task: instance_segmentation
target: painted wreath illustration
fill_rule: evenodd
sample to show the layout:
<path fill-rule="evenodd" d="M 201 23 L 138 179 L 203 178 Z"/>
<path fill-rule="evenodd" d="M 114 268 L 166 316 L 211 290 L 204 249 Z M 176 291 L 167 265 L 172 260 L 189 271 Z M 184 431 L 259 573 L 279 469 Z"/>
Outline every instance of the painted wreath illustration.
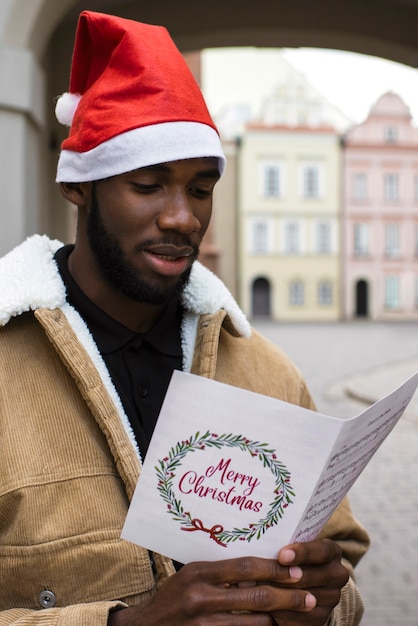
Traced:
<path fill-rule="evenodd" d="M 202 435 L 198 432 L 185 441 L 178 442 L 170 450 L 167 456 L 159 462 L 159 466 L 155 466 L 158 482 L 157 488 L 167 507 L 167 512 L 172 516 L 173 520 L 179 522 L 183 531 L 204 531 L 219 545 L 226 547 L 230 543 L 238 540 L 250 542 L 254 538 L 259 539 L 268 529 L 277 524 L 295 495 L 290 483 L 290 474 L 285 465 L 278 460 L 274 450 L 268 448 L 268 444 L 249 440 L 241 435 L 227 434 L 218 434 L 208 431 Z M 239 449 L 250 454 L 252 458 L 257 458 L 265 467 L 269 468 L 275 479 L 274 498 L 266 515 L 255 523 L 251 523 L 246 527 L 227 530 L 219 524 L 207 529 L 201 520 L 193 517 L 189 512 L 185 510 L 179 498 L 174 494 L 173 481 L 184 457 L 189 453 L 212 447 L 218 449 L 224 446 Z"/>

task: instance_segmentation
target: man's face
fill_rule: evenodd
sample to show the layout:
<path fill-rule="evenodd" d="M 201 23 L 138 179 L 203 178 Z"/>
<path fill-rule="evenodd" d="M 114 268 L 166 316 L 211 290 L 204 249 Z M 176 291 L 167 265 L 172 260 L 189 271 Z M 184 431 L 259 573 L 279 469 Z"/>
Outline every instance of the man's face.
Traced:
<path fill-rule="evenodd" d="M 189 277 L 192 264 L 198 255 L 200 243 L 209 223 L 211 214 L 213 189 L 219 177 L 217 158 L 206 158 L 172 162 L 140 169 L 130 173 L 99 181 L 94 185 L 91 204 L 87 220 L 87 237 L 103 278 L 112 287 L 135 301 L 158 305 L 164 304 L 172 295 L 180 290 Z"/>

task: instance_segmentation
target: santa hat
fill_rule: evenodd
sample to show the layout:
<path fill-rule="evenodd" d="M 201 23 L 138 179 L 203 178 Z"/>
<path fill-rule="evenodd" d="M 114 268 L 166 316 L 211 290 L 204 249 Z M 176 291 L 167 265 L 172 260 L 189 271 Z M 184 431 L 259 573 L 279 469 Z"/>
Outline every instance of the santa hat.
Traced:
<path fill-rule="evenodd" d="M 201 92 L 184 59 L 165 28 L 85 10 L 79 16 L 72 62 L 69 92 L 59 97 L 56 107 L 56 116 L 61 123 L 70 126 L 69 137 L 63 141 L 56 178 L 57 182 L 83 182 L 101 179 L 154 164 L 190 158 L 217 157 L 221 174 L 225 165 L 225 159 L 217 130 L 208 111 Z"/>

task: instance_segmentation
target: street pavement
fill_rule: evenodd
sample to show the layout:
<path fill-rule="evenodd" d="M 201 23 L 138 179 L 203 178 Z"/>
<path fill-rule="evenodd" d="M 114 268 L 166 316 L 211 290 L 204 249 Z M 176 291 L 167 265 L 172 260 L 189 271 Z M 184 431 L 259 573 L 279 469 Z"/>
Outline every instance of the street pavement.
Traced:
<path fill-rule="evenodd" d="M 371 535 L 371 548 L 356 569 L 356 576 L 366 607 L 361 626 L 418 626 L 418 393 L 413 399 L 403 416 L 353 486 L 349 495 L 354 513 Z M 286 352 L 303 373 L 319 410 L 325 414 L 343 418 L 354 416 L 371 404 L 386 395 L 418 370 L 418 335 L 416 322 L 377 323 L 368 321 L 332 323 L 283 324 L 257 320 L 253 323 L 256 328 Z"/>

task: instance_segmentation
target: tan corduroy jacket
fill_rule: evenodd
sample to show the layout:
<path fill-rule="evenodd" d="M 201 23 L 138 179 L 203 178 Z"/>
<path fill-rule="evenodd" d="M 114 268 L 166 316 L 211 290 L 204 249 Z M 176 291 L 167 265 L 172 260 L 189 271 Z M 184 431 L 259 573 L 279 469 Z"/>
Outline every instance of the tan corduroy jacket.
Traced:
<path fill-rule="evenodd" d="M 0 624 L 40 624 L 104 626 L 111 608 L 145 601 L 173 570 L 171 560 L 154 554 L 155 576 L 147 551 L 119 538 L 126 513 L 140 470 L 140 461 L 127 420 L 100 356 L 81 318 L 65 301 L 65 294 L 52 257 L 59 243 L 42 238 L 32 238 L 0 261 L 0 292 L 4 295 L 0 308 L 0 553 Z M 246 321 L 221 283 L 198 265 L 184 296 L 185 316 L 182 332 L 185 367 L 195 373 L 311 408 L 313 403 L 298 371 L 277 348 L 249 329 Z M 322 533 L 341 542 L 349 571 L 367 550 L 368 535 L 352 516 L 345 500 Z M 345 626 L 357 625 L 362 611 L 362 604 L 354 582 L 350 579 L 330 623 Z M 212 295 L 207 298 L 209 284 Z"/>

